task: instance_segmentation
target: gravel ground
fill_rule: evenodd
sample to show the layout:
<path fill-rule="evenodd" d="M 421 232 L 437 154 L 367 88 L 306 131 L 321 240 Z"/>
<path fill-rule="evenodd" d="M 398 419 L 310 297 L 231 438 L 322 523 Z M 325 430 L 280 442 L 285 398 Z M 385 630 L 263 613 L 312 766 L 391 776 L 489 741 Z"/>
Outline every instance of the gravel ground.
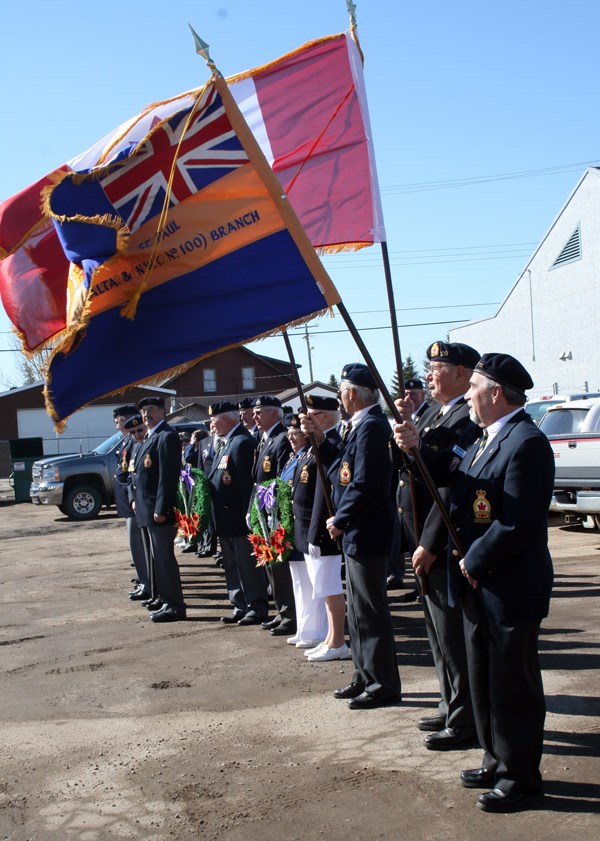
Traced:
<path fill-rule="evenodd" d="M 596 841 L 600 834 L 600 671 L 600 534 L 553 523 L 550 532 L 557 577 L 551 615 L 542 628 L 541 645 L 548 709 L 545 753 L 542 766 L 548 796 L 536 811 L 500 816 L 483 813 L 474 806 L 478 793 L 458 785 L 459 770 L 479 766 L 480 750 L 440 753 L 425 750 L 415 719 L 436 710 L 436 681 L 419 604 L 398 602 L 399 592 L 390 593 L 404 700 L 397 707 L 355 712 L 332 698 L 331 689 L 348 682 L 352 663 L 311 664 L 298 651 L 256 627 L 222 626 L 217 619 L 227 611 L 222 573 L 212 561 L 180 556 L 189 619 L 186 623 L 152 626 L 144 609 L 126 599 L 131 574 L 124 524 L 108 511 L 92 523 L 69 522 L 56 509 L 0 501 L 2 627 L 0 641 L 4 677 L 1 709 L 0 838 L 12 841 L 103 841 L 109 839 L 264 841 L 356 838 L 478 841 L 491 831 L 511 841 L 570 839 Z"/>

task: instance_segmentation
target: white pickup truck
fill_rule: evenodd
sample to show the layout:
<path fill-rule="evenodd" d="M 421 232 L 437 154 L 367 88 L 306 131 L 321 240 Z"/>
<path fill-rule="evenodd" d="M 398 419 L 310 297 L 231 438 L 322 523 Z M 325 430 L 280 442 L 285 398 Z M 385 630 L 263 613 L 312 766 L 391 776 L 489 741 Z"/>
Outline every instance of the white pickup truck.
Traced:
<path fill-rule="evenodd" d="M 592 398 L 585 400 L 576 400 L 550 407 L 539 427 L 548 437 L 555 456 L 555 487 L 550 510 L 565 514 L 567 522 L 581 522 L 588 528 L 600 527 L 600 399 Z"/>

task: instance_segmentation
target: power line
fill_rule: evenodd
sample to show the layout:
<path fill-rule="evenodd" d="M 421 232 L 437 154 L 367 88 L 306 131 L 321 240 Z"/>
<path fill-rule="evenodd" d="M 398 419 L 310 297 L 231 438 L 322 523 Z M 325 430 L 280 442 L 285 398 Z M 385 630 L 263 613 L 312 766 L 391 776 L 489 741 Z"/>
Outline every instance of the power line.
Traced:
<path fill-rule="evenodd" d="M 600 163 L 598 159 L 539 169 L 470 177 L 458 179 L 450 179 L 425 182 L 418 182 L 382 187 L 381 191 L 382 195 L 390 195 L 420 192 L 469 186 L 496 181 L 511 180 L 560 174 L 575 171 L 583 166 L 590 166 Z"/>

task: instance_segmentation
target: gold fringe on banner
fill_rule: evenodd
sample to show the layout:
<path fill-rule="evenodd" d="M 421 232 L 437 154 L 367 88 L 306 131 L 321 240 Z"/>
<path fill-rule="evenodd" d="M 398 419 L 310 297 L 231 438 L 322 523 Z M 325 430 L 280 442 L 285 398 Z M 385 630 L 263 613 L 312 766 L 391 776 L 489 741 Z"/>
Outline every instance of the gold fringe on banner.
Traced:
<path fill-rule="evenodd" d="M 182 374 L 201 361 L 224 351 L 267 338 L 279 335 L 283 330 L 304 324 L 314 319 L 327 315 L 334 317 L 332 307 L 327 307 L 308 315 L 304 316 L 252 337 L 239 342 L 235 342 L 203 354 L 189 361 L 159 372 L 144 379 L 135 381 L 121 386 L 117 389 L 104 393 L 101 397 L 119 396 L 129 389 L 142 385 L 153 385 L 158 387 L 167 380 Z M 46 382 L 43 390 L 46 410 L 48 414 L 54 423 L 54 430 L 61 435 L 69 417 L 59 420 L 54 403 L 51 390 L 52 375 L 47 370 L 46 375 Z M 77 408 L 77 411 L 95 403 L 99 397 Z"/>
<path fill-rule="evenodd" d="M 321 44 L 337 39 L 345 33 L 339 33 L 310 41 L 274 60 L 265 64 L 229 77 L 225 79 L 228 85 L 251 77 L 265 71 L 271 70 L 293 57 L 300 54 L 308 49 Z"/>

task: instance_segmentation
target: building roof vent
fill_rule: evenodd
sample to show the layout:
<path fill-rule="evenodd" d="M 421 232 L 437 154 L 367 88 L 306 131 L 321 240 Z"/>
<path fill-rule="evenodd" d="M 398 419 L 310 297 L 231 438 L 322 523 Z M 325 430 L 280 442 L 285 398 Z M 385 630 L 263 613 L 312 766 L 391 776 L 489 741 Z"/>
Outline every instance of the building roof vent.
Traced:
<path fill-rule="evenodd" d="M 581 240 L 580 225 L 578 225 L 554 262 L 550 268 L 553 268 L 581 259 Z"/>

